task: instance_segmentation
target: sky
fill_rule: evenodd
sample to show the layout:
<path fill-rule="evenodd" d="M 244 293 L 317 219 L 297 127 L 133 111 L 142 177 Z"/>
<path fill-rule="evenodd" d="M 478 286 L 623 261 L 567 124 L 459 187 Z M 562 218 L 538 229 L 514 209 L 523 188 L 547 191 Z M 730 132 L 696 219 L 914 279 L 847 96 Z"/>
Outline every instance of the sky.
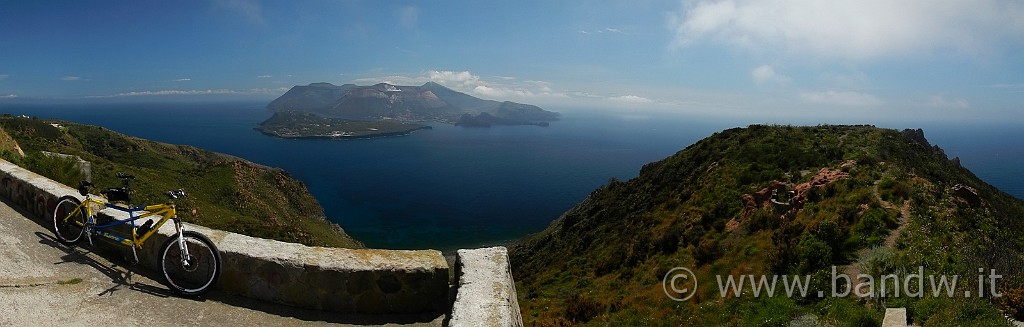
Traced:
<path fill-rule="evenodd" d="M 105 100 L 174 101 L 185 99 L 239 98 L 270 101 L 294 86 L 313 82 L 418 85 L 430 80 L 481 98 L 516 101 L 557 109 L 605 110 L 642 115 L 674 114 L 830 122 L 895 121 L 941 121 L 1021 124 L 1024 117 L 1024 2 L 1013 0 L 874 0 L 546 1 L 290 1 L 214 0 L 210 1 L 0 1 L 0 101 L 96 101 Z"/>

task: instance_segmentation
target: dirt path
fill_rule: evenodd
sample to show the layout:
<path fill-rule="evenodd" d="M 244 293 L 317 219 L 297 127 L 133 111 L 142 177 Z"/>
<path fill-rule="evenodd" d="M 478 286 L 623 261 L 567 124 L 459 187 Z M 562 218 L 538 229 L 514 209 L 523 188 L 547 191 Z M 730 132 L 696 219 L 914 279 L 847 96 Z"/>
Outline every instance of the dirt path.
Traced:
<path fill-rule="evenodd" d="M 891 203 L 882 199 L 878 190 L 878 185 L 876 181 L 872 189 L 874 197 L 880 202 L 882 207 L 891 210 L 899 210 L 900 214 L 897 228 L 893 229 L 884 241 L 884 245 L 888 248 L 894 248 L 896 241 L 906 226 L 909 221 L 911 208 L 909 200 L 904 200 L 901 206 L 898 207 Z"/>
<path fill-rule="evenodd" d="M 900 214 L 898 227 L 892 230 L 882 244 L 889 249 L 893 249 L 897 240 L 909 222 L 911 211 L 911 204 L 909 200 L 905 200 L 900 207 L 882 199 L 878 190 L 877 180 L 872 189 L 873 195 L 879 202 L 883 208 L 893 210 L 899 210 Z M 861 261 L 868 253 L 871 249 L 865 248 L 857 251 L 857 259 L 851 264 L 845 266 L 842 272 L 852 279 L 856 278 L 857 275 L 863 273 L 857 263 Z M 857 281 L 853 281 L 855 286 Z"/>

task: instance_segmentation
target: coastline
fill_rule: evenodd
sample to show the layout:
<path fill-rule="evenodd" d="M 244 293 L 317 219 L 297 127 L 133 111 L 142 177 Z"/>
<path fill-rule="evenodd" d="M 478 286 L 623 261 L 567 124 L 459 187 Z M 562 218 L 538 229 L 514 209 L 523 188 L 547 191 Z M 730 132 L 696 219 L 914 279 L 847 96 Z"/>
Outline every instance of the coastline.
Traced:
<path fill-rule="evenodd" d="M 285 139 L 320 139 L 343 140 L 361 140 L 385 137 L 402 136 L 406 136 L 416 131 L 433 129 L 433 126 L 425 125 L 407 130 L 395 132 L 372 133 L 357 135 L 296 135 L 282 135 L 276 132 L 263 129 L 261 125 L 253 128 L 265 135 Z"/>

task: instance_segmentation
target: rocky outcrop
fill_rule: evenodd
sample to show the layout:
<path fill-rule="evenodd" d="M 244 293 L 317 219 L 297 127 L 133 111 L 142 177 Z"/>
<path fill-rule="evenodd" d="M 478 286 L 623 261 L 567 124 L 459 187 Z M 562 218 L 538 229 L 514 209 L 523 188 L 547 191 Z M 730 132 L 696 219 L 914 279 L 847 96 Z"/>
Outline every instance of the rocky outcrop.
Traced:
<path fill-rule="evenodd" d="M 741 220 L 746 220 L 758 209 L 767 209 L 771 208 L 780 213 L 801 209 L 805 203 L 808 195 L 813 189 L 823 187 L 850 176 L 845 171 L 823 167 L 808 181 L 794 186 L 775 180 L 770 181 L 767 186 L 756 192 L 745 194 L 741 197 L 744 207 L 741 216 Z M 738 225 L 739 221 L 732 221 L 728 223 L 733 229 Z M 856 163 L 843 162 L 843 166 L 852 167 Z"/>
<path fill-rule="evenodd" d="M 826 186 L 839 180 L 844 179 L 849 177 L 849 174 L 841 170 L 829 169 L 831 168 L 821 168 L 815 176 L 814 176 L 807 182 L 799 184 L 794 188 L 795 194 L 794 198 L 805 199 L 808 192 L 814 188 Z"/>
<path fill-rule="evenodd" d="M 953 186 L 953 191 L 957 199 L 969 205 L 970 207 L 975 208 L 980 207 L 983 202 L 975 189 L 969 186 L 962 184 L 957 184 Z"/>
<path fill-rule="evenodd" d="M 927 140 L 924 135 L 923 129 L 906 129 L 901 132 L 906 137 L 921 145 L 925 147 L 931 147 L 930 143 Z"/>
<path fill-rule="evenodd" d="M 747 216 L 754 211 L 761 208 L 770 208 L 772 203 L 773 197 L 777 196 L 779 192 L 786 192 L 789 186 L 777 180 L 773 180 L 764 188 L 756 192 L 745 194 L 741 198 L 744 205 L 744 212 Z"/>

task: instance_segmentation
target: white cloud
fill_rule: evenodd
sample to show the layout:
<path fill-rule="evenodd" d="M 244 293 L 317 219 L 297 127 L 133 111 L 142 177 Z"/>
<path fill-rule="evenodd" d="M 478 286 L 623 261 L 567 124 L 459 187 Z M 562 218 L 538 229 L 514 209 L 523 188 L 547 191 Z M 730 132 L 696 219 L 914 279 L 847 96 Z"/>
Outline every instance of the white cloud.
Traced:
<path fill-rule="evenodd" d="M 991 85 L 991 87 L 998 88 L 1024 88 L 1024 83 L 1019 83 L 1017 84 L 995 84 Z"/>
<path fill-rule="evenodd" d="M 464 93 L 476 95 L 495 100 L 525 100 L 548 99 L 561 99 L 570 98 L 567 94 L 553 90 L 549 82 L 532 80 L 518 81 L 516 77 L 504 76 L 497 76 L 486 80 L 468 71 L 431 70 L 422 73 L 418 76 L 412 76 L 392 75 L 380 77 L 372 77 L 356 79 L 353 83 L 361 85 L 368 85 L 380 83 L 386 83 L 396 85 L 419 85 L 429 82 L 434 82 Z"/>
<path fill-rule="evenodd" d="M 81 77 L 77 76 L 72 76 L 68 75 L 70 76 L 65 76 L 61 78 L 61 80 L 66 81 L 77 81 L 81 80 Z"/>
<path fill-rule="evenodd" d="M 391 75 L 380 77 L 373 77 L 361 78 L 353 80 L 354 83 L 362 85 L 369 84 L 386 83 L 396 85 L 420 85 L 429 82 L 434 82 L 448 87 L 471 91 L 473 87 L 482 83 L 479 76 L 475 75 L 468 71 L 444 71 L 432 70 L 422 73 L 418 76 Z"/>
<path fill-rule="evenodd" d="M 181 78 L 177 79 L 171 81 L 173 82 L 178 82 L 191 81 L 191 78 Z"/>
<path fill-rule="evenodd" d="M 873 95 L 864 93 L 849 91 L 827 91 L 823 92 L 804 92 L 799 95 L 800 99 L 806 102 L 819 104 L 836 105 L 854 107 L 863 107 L 880 105 L 884 101 Z"/>
<path fill-rule="evenodd" d="M 262 7 L 257 1 L 251 0 L 216 0 L 215 3 L 220 7 L 229 11 L 231 11 L 245 18 L 251 22 L 261 25 L 265 24 L 265 19 L 263 14 Z"/>
<path fill-rule="evenodd" d="M 352 80 L 352 83 L 359 85 L 370 85 L 380 83 L 385 83 L 395 85 L 419 85 L 427 82 L 430 80 L 423 77 L 410 77 L 398 75 L 388 75 L 390 76 L 372 77 L 361 78 Z"/>
<path fill-rule="evenodd" d="M 961 98 L 955 98 L 949 99 L 942 96 L 934 95 L 927 98 L 923 103 L 925 106 L 935 108 L 944 108 L 963 109 L 967 109 L 971 107 L 969 102 L 965 99 Z"/>
<path fill-rule="evenodd" d="M 772 66 L 768 65 L 762 65 L 755 68 L 751 71 L 751 77 L 755 83 L 760 84 L 771 82 L 784 82 L 789 81 L 789 77 L 777 73 Z"/>
<path fill-rule="evenodd" d="M 272 75 L 258 75 L 260 76 L 255 76 L 258 78 L 272 78 Z"/>
<path fill-rule="evenodd" d="M 5 80 L 11 75 L 8 74 L 0 74 L 0 81 Z"/>
<path fill-rule="evenodd" d="M 404 28 L 409 29 L 416 29 L 418 24 L 419 13 L 419 9 L 414 6 L 407 6 L 399 9 L 398 15 L 399 21 L 399 25 Z"/>
<path fill-rule="evenodd" d="M 160 96 L 186 96 L 209 95 L 271 95 L 280 94 L 288 91 L 288 88 L 258 88 L 243 90 L 219 89 L 195 90 L 166 90 L 144 91 L 136 91 L 113 94 L 114 95 L 90 96 L 85 98 L 110 98 L 133 97 Z"/>
<path fill-rule="evenodd" d="M 632 104 L 645 104 L 652 103 L 653 100 L 644 97 L 633 95 L 625 95 L 621 96 L 616 96 L 608 97 L 608 100 Z"/>
<path fill-rule="evenodd" d="M 579 33 L 585 35 L 595 34 L 614 33 L 622 34 L 623 33 L 621 29 L 609 27 L 604 27 L 606 28 L 601 28 L 590 30 L 580 30 Z"/>
<path fill-rule="evenodd" d="M 845 72 L 827 71 L 820 74 L 817 78 L 818 82 L 832 87 L 849 89 L 864 88 L 870 87 L 871 83 L 871 79 L 864 73 L 856 70 L 851 70 L 853 71 Z"/>
<path fill-rule="evenodd" d="M 438 71 L 432 70 L 427 73 L 429 80 L 444 85 L 448 85 L 450 84 L 460 86 L 474 85 L 478 83 L 480 79 L 478 76 L 474 75 L 468 71 Z"/>
<path fill-rule="evenodd" d="M 483 85 L 477 85 L 472 91 L 473 93 L 490 98 L 503 98 L 516 97 L 527 98 L 536 96 L 533 93 L 527 90 L 501 87 L 495 87 Z"/>
<path fill-rule="evenodd" d="M 673 47 L 685 47 L 707 40 L 756 50 L 779 49 L 792 53 L 809 54 L 831 58 L 861 60 L 904 55 L 913 55 L 942 50 L 952 50 L 970 54 L 985 52 L 1003 43 L 1020 43 L 1024 38 L 1024 2 L 1009 0 L 950 0 L 937 2 L 928 0 L 837 0 L 831 1 L 809 0 L 706 0 L 693 3 L 685 3 L 682 11 L 670 15 L 669 26 L 675 34 Z"/>
<path fill-rule="evenodd" d="M 6 95 L 0 96 L 0 98 L 7 99 L 11 99 L 16 98 L 19 96 L 16 94 L 10 94 Z"/>

